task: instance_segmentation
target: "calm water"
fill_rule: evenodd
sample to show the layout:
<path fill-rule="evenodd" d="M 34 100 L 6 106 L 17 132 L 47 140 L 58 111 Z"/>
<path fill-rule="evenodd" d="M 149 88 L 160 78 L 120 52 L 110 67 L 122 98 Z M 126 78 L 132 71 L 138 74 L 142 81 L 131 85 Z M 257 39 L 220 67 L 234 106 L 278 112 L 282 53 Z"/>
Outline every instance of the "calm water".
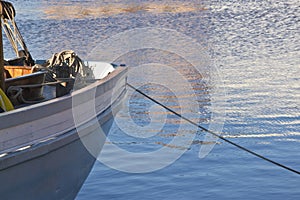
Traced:
<path fill-rule="evenodd" d="M 223 131 L 225 137 L 271 159 L 295 169 L 300 170 L 300 14 L 300 4 L 299 0 L 275 1 L 257 1 L 253 0 L 227 1 L 209 0 L 199 1 L 144 1 L 140 0 L 112 1 L 77 0 L 71 1 L 45 1 L 28 0 L 24 1 L 13 1 L 17 10 L 17 22 L 34 58 L 49 58 L 53 53 L 66 49 L 74 49 L 83 59 L 93 57 L 95 49 L 110 57 L 114 57 L 117 62 L 125 62 L 129 67 L 133 67 L 128 80 L 145 92 L 194 121 L 208 128 L 210 124 L 224 121 Z M 124 108 L 117 116 L 104 150 L 102 158 L 106 164 L 97 162 L 77 197 L 78 200 L 89 199 L 300 199 L 300 176 L 272 165 L 219 140 L 210 153 L 203 160 L 198 157 L 200 147 L 212 145 L 205 138 L 205 133 L 196 129 L 135 92 L 130 91 Z M 170 155 L 159 154 L 139 160 L 124 157 L 115 150 L 116 146 L 134 155 L 158 151 L 161 147 L 167 149 L 169 153 L 184 152 L 177 160 L 160 169 L 145 173 L 132 173 L 129 171 L 141 172 L 147 166 L 151 169 Z M 108 39 L 113 36 L 131 30 L 146 30 L 142 28 L 170 29 L 169 34 L 157 34 L 147 38 L 148 33 L 138 41 L 126 38 L 127 42 Z M 207 53 L 215 63 L 216 69 L 205 62 L 196 67 L 190 60 L 203 60 L 201 52 Z M 149 43 L 156 48 L 166 41 L 174 41 L 167 45 L 172 51 L 150 48 L 142 49 Z M 13 57 L 6 41 L 6 57 Z M 140 50 L 125 52 L 131 45 L 133 49 L 140 44 Z M 201 44 L 202 49 L 190 48 L 190 44 Z M 109 46 L 124 50 L 124 55 L 121 50 L 112 51 Z M 174 137 L 181 139 L 179 143 L 172 143 Z M 187 50 L 186 54 L 178 54 L 182 49 Z M 179 40 L 171 40 L 174 33 Z M 212 114 L 219 116 L 217 122 Z M 216 91 L 225 91 L 225 95 Z M 189 88 L 181 86 L 185 83 Z M 104 48 L 99 47 L 99 42 Z"/>

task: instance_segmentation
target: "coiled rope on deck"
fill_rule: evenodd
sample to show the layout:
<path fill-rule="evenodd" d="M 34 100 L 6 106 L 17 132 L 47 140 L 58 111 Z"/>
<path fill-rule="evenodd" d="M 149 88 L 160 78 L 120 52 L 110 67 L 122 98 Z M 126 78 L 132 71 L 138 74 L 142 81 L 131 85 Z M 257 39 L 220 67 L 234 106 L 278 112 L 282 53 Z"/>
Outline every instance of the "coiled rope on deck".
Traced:
<path fill-rule="evenodd" d="M 236 143 L 231 141 L 216 133 L 194 122 L 180 114 L 168 107 L 151 97 L 140 90 L 131 85 L 132 84 L 127 83 L 128 86 L 134 90 L 147 98 L 156 104 L 164 108 L 175 115 L 186 121 L 192 125 L 197 127 L 208 133 L 212 134 L 213 136 L 217 137 L 222 140 L 238 148 L 255 156 L 272 164 L 277 166 L 294 173 L 300 175 L 300 171 L 294 169 L 282 164 L 270 159 L 251 150 Z"/>
<path fill-rule="evenodd" d="M 65 50 L 58 53 L 53 54 L 53 55 L 48 61 L 47 59 L 46 65 L 44 69 L 47 69 L 48 72 L 51 77 L 47 76 L 50 80 L 48 81 L 55 81 L 58 79 L 62 80 L 63 79 L 73 79 L 77 78 L 78 79 L 87 75 L 87 70 L 88 70 L 84 63 L 74 51 L 70 50 Z"/>

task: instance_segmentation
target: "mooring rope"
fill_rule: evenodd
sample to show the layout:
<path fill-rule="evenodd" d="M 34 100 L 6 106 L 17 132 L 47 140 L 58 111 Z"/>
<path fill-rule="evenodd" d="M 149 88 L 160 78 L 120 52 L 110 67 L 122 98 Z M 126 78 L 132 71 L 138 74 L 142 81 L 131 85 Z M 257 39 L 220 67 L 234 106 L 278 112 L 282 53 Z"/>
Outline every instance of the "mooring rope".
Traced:
<path fill-rule="evenodd" d="M 211 134 L 228 143 L 238 148 L 255 156 L 259 158 L 275 165 L 282 168 L 297 174 L 300 175 L 300 171 L 294 169 L 282 164 L 270 159 L 251 150 L 236 143 L 231 141 L 216 133 L 194 122 L 180 114 L 168 107 L 151 97 L 140 90 L 131 85 L 132 84 L 127 83 L 128 86 L 137 92 L 144 96 L 158 105 L 164 108 L 170 112 L 184 120 L 193 125 L 201 129 L 206 132 Z"/>

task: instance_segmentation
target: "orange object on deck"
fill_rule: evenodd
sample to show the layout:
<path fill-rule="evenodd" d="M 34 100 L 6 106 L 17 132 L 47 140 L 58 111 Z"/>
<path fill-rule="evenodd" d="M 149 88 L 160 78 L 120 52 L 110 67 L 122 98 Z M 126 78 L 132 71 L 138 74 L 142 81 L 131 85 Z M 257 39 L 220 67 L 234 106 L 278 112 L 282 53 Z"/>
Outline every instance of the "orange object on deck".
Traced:
<path fill-rule="evenodd" d="M 9 72 L 9 74 L 12 78 L 28 74 L 32 73 L 32 67 L 26 66 L 7 66 L 3 67 Z M 9 76 L 6 75 L 7 79 Z"/>

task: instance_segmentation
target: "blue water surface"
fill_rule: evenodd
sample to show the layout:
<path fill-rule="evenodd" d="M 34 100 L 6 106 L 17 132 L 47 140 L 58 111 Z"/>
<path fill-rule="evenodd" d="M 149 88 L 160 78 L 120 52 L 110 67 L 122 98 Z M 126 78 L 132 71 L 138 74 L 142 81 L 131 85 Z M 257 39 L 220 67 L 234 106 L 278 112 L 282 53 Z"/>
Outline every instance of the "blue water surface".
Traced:
<path fill-rule="evenodd" d="M 212 124 L 221 123 L 223 136 L 228 139 L 273 160 L 296 170 L 300 170 L 300 16 L 300 2 L 296 0 L 278 1 L 233 0 L 221 1 L 213 0 L 195 1 L 144 0 L 108 1 L 82 0 L 70 1 L 55 1 L 17 0 L 13 3 L 18 11 L 16 19 L 34 58 L 50 58 L 53 53 L 66 49 L 72 49 L 84 59 L 100 48 L 99 44 L 117 34 L 140 28 L 165 29 L 172 30 L 186 37 L 165 45 L 172 47 L 173 51 L 169 52 L 159 49 L 143 48 L 146 43 L 147 34 L 139 42 L 127 39 L 129 46 L 139 44 L 141 49 L 115 56 L 117 62 L 124 62 L 135 70 L 147 67 L 142 73 L 130 73 L 128 79 L 146 93 L 151 95 L 176 111 L 207 128 Z M 97 161 L 76 199 L 80 200 L 91 199 L 274 199 L 300 199 L 300 176 L 247 153 L 221 140 L 217 141 L 208 155 L 204 158 L 199 158 L 200 147 L 215 144 L 205 139 L 206 133 L 173 115 L 130 89 L 124 107 L 116 116 L 116 121 L 111 130 L 103 155 L 107 161 L 113 161 L 113 165 Z M 161 168 L 147 172 L 142 172 L 145 166 L 156 166 L 157 159 L 162 162 L 170 156 L 165 154 L 156 154 L 154 158 L 145 156 L 143 160 L 127 159 L 111 148 L 116 146 L 131 154 L 155 152 L 163 148 L 169 149 L 170 155 L 175 152 L 183 152 L 182 156 Z M 208 67 L 203 65 L 195 66 L 182 54 L 176 54 L 179 50 L 186 49 L 190 43 L 186 39 L 201 44 L 201 49 L 187 49 L 188 58 L 203 59 L 198 52 L 205 52 L 213 64 Z M 181 79 L 186 80 L 191 89 L 186 90 L 177 78 L 168 71 L 169 66 L 181 75 Z M 156 46 L 171 38 L 158 34 L 150 43 Z M 13 57 L 8 41 L 4 41 L 6 57 Z M 174 137 L 181 138 L 183 143 L 169 145 Z M 157 84 L 161 81 L 169 83 L 168 87 Z M 126 49 L 122 40 L 119 45 L 120 49 Z M 220 120 L 214 120 L 216 115 L 221 116 Z M 191 141 L 189 134 L 195 134 Z M 130 121 L 135 125 L 131 128 Z"/>

